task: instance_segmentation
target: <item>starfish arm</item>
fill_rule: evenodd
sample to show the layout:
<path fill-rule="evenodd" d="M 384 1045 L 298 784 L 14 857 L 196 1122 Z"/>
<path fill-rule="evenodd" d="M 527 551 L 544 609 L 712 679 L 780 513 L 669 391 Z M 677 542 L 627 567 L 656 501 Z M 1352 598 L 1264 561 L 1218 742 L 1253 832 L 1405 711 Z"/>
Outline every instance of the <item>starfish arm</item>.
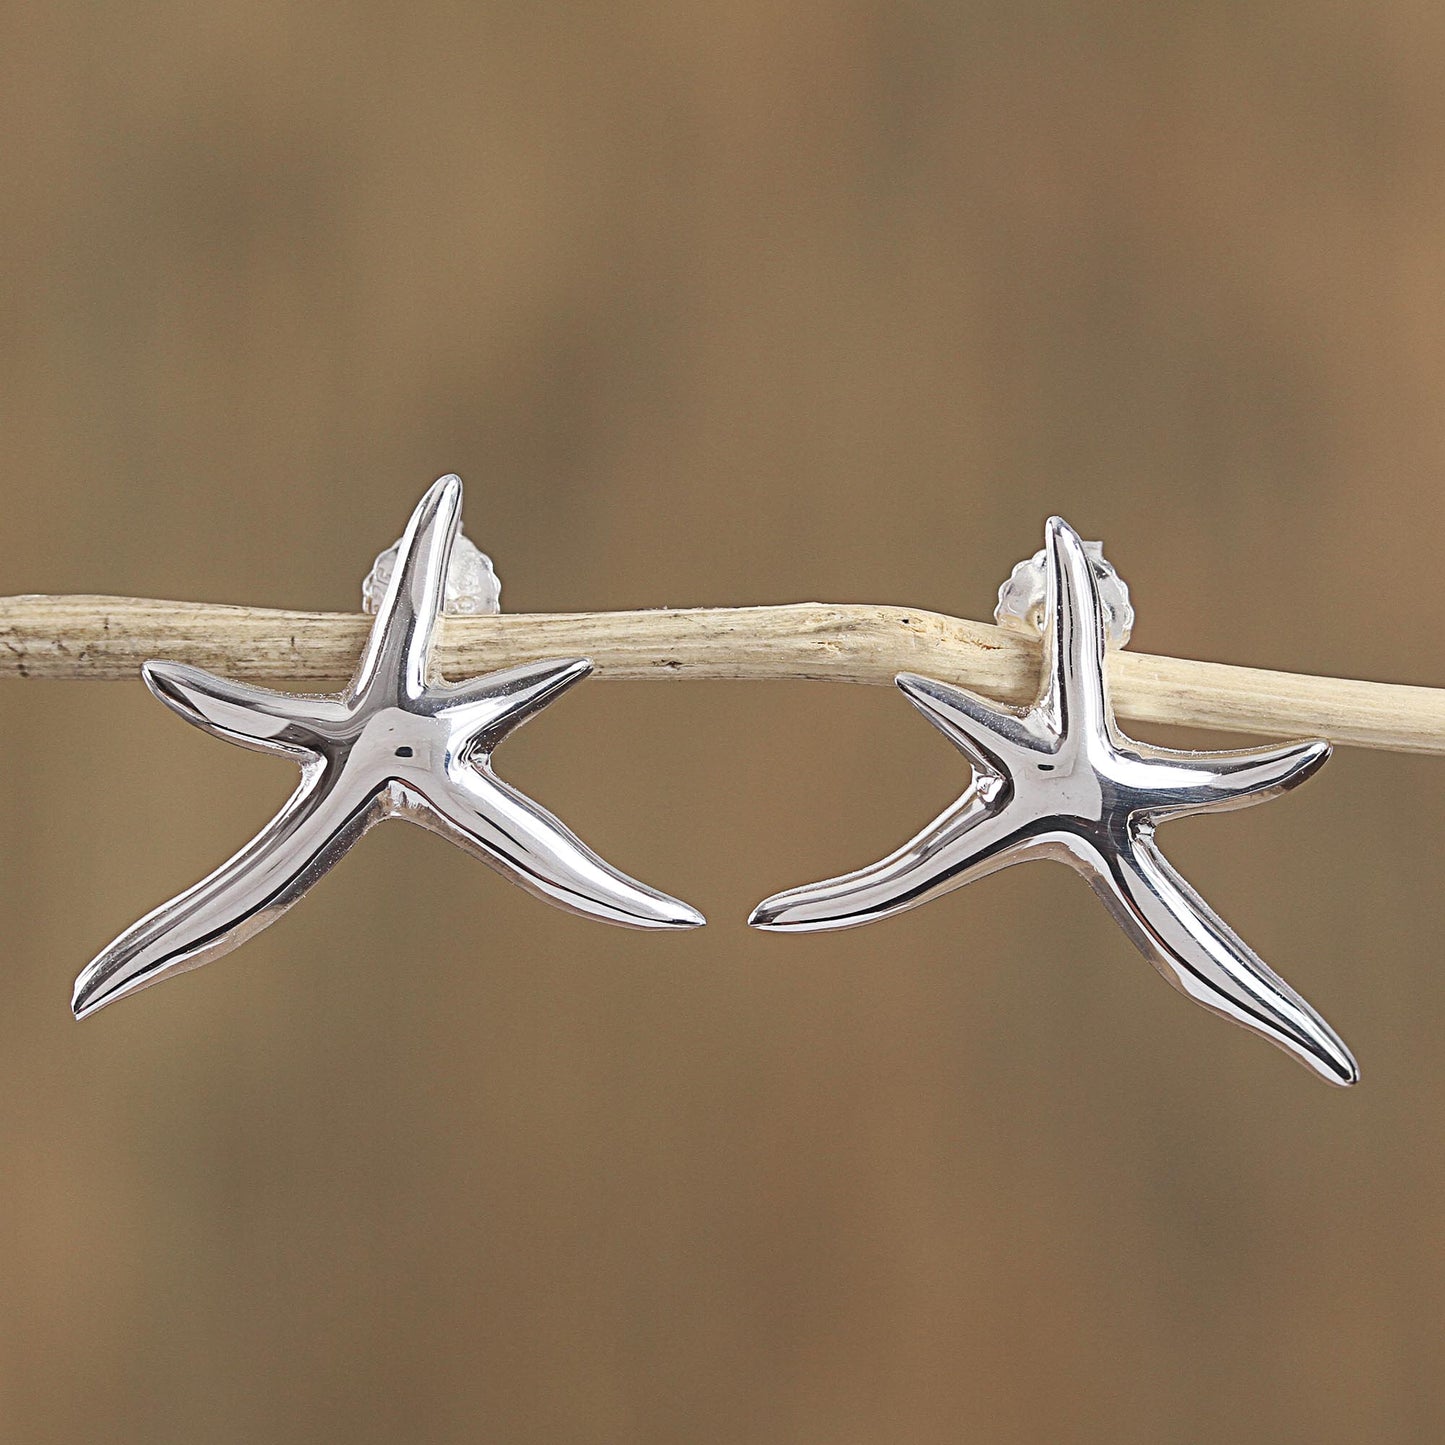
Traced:
<path fill-rule="evenodd" d="M 706 919 L 691 906 L 634 880 L 606 863 L 551 813 L 501 780 L 482 764 L 464 764 L 449 769 L 445 780 L 394 785 L 398 813 L 440 834 L 548 902 L 588 917 L 641 929 L 676 929 L 700 926 Z"/>
<path fill-rule="evenodd" d="M 977 767 L 998 775 L 1007 775 L 1012 766 L 1036 758 L 1044 742 L 1032 734 L 1025 719 L 1001 709 L 971 693 L 914 673 L 897 674 L 895 683 L 914 706 Z"/>
<path fill-rule="evenodd" d="M 459 528 L 463 486 L 456 475 L 448 475 L 435 482 L 417 505 L 398 546 L 395 567 L 350 688 L 353 697 L 369 696 L 379 689 L 399 699 L 416 699 L 424 693 L 432 641 L 444 601 L 448 561 Z"/>
<path fill-rule="evenodd" d="M 1213 811 L 1229 811 L 1274 799 L 1311 777 L 1331 756 L 1331 743 L 1317 739 L 1273 747 L 1227 753 L 1181 754 L 1164 755 L 1155 765 L 1163 771 L 1159 784 L 1160 802 L 1147 807 L 1150 817 L 1162 819 Z"/>
<path fill-rule="evenodd" d="M 305 775 L 299 788 L 257 836 L 206 878 L 141 919 L 102 951 L 77 978 L 73 1002 L 76 1018 L 84 1017 L 124 996 L 220 957 L 274 921 L 344 854 L 367 827 L 383 815 L 375 796 L 328 786 L 329 772 L 315 764 Z"/>
<path fill-rule="evenodd" d="M 1102 606 L 1092 568 L 1081 538 L 1062 518 L 1052 517 L 1045 528 L 1046 584 L 1043 648 L 1045 687 L 1038 707 L 1049 716 L 1063 736 L 1074 734 L 1083 739 L 1113 730 L 1105 677 L 1105 645 Z"/>
<path fill-rule="evenodd" d="M 337 700 L 279 692 L 223 678 L 186 664 L 168 661 L 149 661 L 142 666 L 142 677 L 152 693 L 186 721 L 213 735 L 259 751 L 280 754 L 304 761 L 313 756 L 316 743 L 330 729 L 344 724 L 348 713 Z"/>
<path fill-rule="evenodd" d="M 505 736 L 538 713 L 565 690 L 590 674 L 593 665 L 587 658 L 542 660 L 494 673 L 461 684 L 433 687 L 432 694 L 440 700 L 435 714 L 448 720 L 456 736 L 467 740 L 472 750 L 489 753 Z"/>
<path fill-rule="evenodd" d="M 1021 860 L 1029 844 L 1006 806 L 996 809 L 975 785 L 917 836 L 879 862 L 849 874 L 775 894 L 758 905 L 749 918 L 750 925 L 767 930 L 801 932 L 839 929 L 868 923 L 897 914 Z"/>
<path fill-rule="evenodd" d="M 1358 1068 L 1347 1047 L 1317 1012 L 1279 977 L 1228 926 L 1166 860 L 1148 836 L 1142 834 L 1104 863 L 1092 880 L 1096 890 L 1127 933 L 1170 983 L 1202 1005 L 1266 1037 L 1332 1084 L 1348 1085 L 1358 1081 Z"/>

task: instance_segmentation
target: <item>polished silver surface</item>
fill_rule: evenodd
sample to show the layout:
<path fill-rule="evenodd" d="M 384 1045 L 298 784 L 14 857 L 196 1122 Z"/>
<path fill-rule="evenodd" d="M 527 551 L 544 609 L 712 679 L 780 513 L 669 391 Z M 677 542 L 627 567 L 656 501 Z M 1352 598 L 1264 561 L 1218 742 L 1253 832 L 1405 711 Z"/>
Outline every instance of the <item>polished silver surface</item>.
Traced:
<path fill-rule="evenodd" d="M 1048 570 L 1047 550 L 1041 549 L 1031 557 L 1018 563 L 999 590 L 993 618 L 999 626 L 1031 640 L 1037 638 L 1043 627 L 1047 600 Z M 1102 610 L 1106 645 L 1111 648 L 1123 648 L 1130 639 L 1135 617 L 1127 585 L 1104 556 L 1102 542 L 1083 541 L 1083 545 L 1097 586 Z"/>
<path fill-rule="evenodd" d="M 688 928 L 705 922 L 696 909 L 620 874 L 591 851 L 554 816 L 495 776 L 489 758 L 499 741 L 591 670 L 587 659 L 539 661 L 457 684 L 428 681 L 429 658 L 461 507 L 461 482 L 445 476 L 428 491 L 411 518 L 387 592 L 352 682 L 340 695 L 317 697 L 278 692 L 213 676 L 188 665 L 148 662 L 143 675 L 154 694 L 195 726 L 243 746 L 289 757 L 302 765 L 299 789 L 253 840 L 207 878 L 137 922 L 99 955 L 77 979 L 73 1007 L 78 1018 L 141 988 L 219 957 L 265 927 L 300 897 L 373 824 L 387 817 L 403 817 L 441 834 L 546 900 L 589 917 L 638 928 Z"/>
<path fill-rule="evenodd" d="M 454 541 L 446 572 L 442 610 L 444 615 L 495 615 L 501 612 L 501 584 L 490 557 L 475 546 L 460 530 Z M 378 554 L 362 585 L 361 598 L 363 613 L 374 615 L 381 610 L 403 544 L 399 541 Z M 444 480 L 461 480 L 450 473 Z"/>
<path fill-rule="evenodd" d="M 968 758 L 975 772 L 968 791 L 925 830 L 883 861 L 855 873 L 773 896 L 758 906 L 749 922 L 764 929 L 806 931 L 847 927 L 887 917 L 1029 857 L 1063 860 L 1085 876 L 1128 935 L 1168 980 L 1193 999 L 1266 1037 L 1334 1084 L 1355 1083 L 1359 1071 L 1348 1049 L 1318 1014 L 1260 960 L 1168 863 L 1154 842 L 1155 826 L 1171 818 L 1241 807 L 1273 798 L 1311 775 L 1329 757 L 1329 743 L 1312 741 L 1238 752 L 1190 753 L 1155 748 L 1125 738 L 1115 724 L 1106 686 L 1104 628 L 1098 588 L 1083 542 L 1067 524 L 1055 517 L 1047 526 L 1042 690 L 1036 705 L 1022 715 L 942 683 L 906 673 L 896 680 L 906 695 Z"/>

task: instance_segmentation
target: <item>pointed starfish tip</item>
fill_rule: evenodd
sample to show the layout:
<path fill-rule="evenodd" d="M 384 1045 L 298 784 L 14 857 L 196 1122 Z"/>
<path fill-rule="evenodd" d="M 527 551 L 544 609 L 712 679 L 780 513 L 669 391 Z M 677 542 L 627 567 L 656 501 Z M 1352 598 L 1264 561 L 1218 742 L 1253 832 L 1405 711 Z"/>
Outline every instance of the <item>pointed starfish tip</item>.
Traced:
<path fill-rule="evenodd" d="M 429 487 L 414 509 L 398 560 L 398 570 L 403 572 L 422 564 L 425 546 L 417 546 L 439 536 L 448 538 L 459 528 L 463 491 L 461 478 L 453 473 L 440 478 Z M 404 544 L 409 540 L 413 544 L 409 547 Z"/>
<path fill-rule="evenodd" d="M 1300 745 L 1302 761 L 1292 781 L 1301 782 L 1314 775 L 1332 756 L 1333 746 L 1330 741 L 1323 739 L 1312 739 Z"/>
<path fill-rule="evenodd" d="M 672 900 L 671 916 L 665 920 L 664 925 L 677 929 L 690 929 L 704 926 L 707 920 L 703 912 L 680 900 Z"/>
<path fill-rule="evenodd" d="M 771 930 L 777 928 L 777 915 L 774 909 L 770 906 L 772 900 L 766 900 L 754 907 L 747 920 L 748 926 L 764 930 Z"/>
<path fill-rule="evenodd" d="M 1045 542 L 1047 550 L 1061 549 L 1073 553 L 1083 554 L 1084 544 L 1081 536 L 1076 529 L 1060 516 L 1054 515 L 1048 519 L 1045 529 Z"/>
<path fill-rule="evenodd" d="M 591 659 L 583 657 L 570 659 L 560 660 L 556 665 L 558 677 L 567 681 L 580 680 L 593 672 L 594 664 Z"/>
<path fill-rule="evenodd" d="M 937 680 L 910 673 L 901 673 L 895 676 L 895 684 L 908 699 L 926 711 L 930 711 L 940 703 L 947 701 L 956 690 Z"/>
<path fill-rule="evenodd" d="M 533 702 L 549 701 L 557 694 L 589 676 L 593 671 L 593 662 L 587 658 L 574 658 L 570 659 L 544 660 L 534 665 L 535 670 L 530 680 L 536 691 Z"/>
<path fill-rule="evenodd" d="M 144 663 L 141 668 L 142 679 L 152 695 L 186 720 L 194 723 L 198 721 L 198 712 L 187 684 L 194 679 L 203 678 L 209 676 L 188 664 L 165 660 L 152 660 Z"/>
<path fill-rule="evenodd" d="M 790 890 L 764 899 L 751 912 L 747 921 L 750 927 L 769 932 L 811 932 L 838 926 L 834 920 L 818 909 L 809 909 L 807 898 L 796 896 L 806 890 Z"/>
<path fill-rule="evenodd" d="M 496 674 L 486 680 L 484 696 L 489 702 L 480 715 L 490 723 L 509 718 L 508 730 L 524 721 L 593 671 L 593 663 L 587 658 L 544 659 Z M 457 712 L 469 707 L 464 687 L 458 697 Z M 495 704 L 497 698 L 505 698 L 505 704 L 498 713 Z"/>
<path fill-rule="evenodd" d="M 627 918 L 612 917 L 611 921 L 622 922 L 631 927 L 651 931 L 683 931 L 703 926 L 706 922 L 705 916 L 686 902 L 626 880 L 618 879 L 633 886 L 622 888 L 619 896 L 625 895 L 627 900 Z"/>
<path fill-rule="evenodd" d="M 142 679 L 153 694 L 159 695 L 179 674 L 185 664 L 164 660 L 147 660 L 140 667 Z"/>
<path fill-rule="evenodd" d="M 935 681 L 916 674 L 902 673 L 895 676 L 895 684 L 908 700 L 926 716 L 931 718 L 936 715 L 942 700 L 940 693 L 940 685 Z"/>
<path fill-rule="evenodd" d="M 459 500 L 462 494 L 463 486 L 461 477 L 454 473 L 448 473 L 438 478 L 427 491 L 428 498 L 434 497 L 439 501 L 443 500 L 450 501 L 454 499 Z"/>
<path fill-rule="evenodd" d="M 102 1008 L 113 999 L 116 995 L 105 990 L 102 981 L 90 977 L 88 971 L 81 974 L 76 983 L 71 1006 L 74 1017 L 77 1021 L 84 1019 Z"/>
<path fill-rule="evenodd" d="M 1351 1087 L 1360 1081 L 1360 1070 L 1354 1056 L 1338 1037 L 1332 1034 L 1327 1040 L 1317 1041 L 1304 1060 L 1310 1068 L 1327 1082 L 1340 1087 Z"/>

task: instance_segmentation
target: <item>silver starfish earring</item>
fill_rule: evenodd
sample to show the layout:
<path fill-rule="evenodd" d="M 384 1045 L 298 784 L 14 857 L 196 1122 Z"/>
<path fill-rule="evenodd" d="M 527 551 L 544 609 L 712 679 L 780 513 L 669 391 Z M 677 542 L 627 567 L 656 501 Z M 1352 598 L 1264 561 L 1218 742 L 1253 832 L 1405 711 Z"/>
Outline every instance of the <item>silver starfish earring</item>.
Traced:
<path fill-rule="evenodd" d="M 232 743 L 288 757 L 302 765 L 298 790 L 253 840 L 207 878 L 147 915 L 108 946 L 78 977 L 72 1008 L 80 1018 L 132 992 L 220 957 L 276 919 L 331 867 L 371 825 L 388 817 L 406 818 L 446 837 L 548 902 L 606 922 L 647 929 L 690 928 L 705 922 L 695 909 L 615 871 L 542 807 L 496 778 L 489 761 L 499 741 L 592 670 L 586 658 L 540 661 L 456 684 L 428 681 L 430 655 L 459 529 L 462 489 L 459 477 L 446 475 L 426 492 L 394 552 L 383 553 L 367 585 L 384 589 L 370 636 L 350 685 L 341 694 L 321 697 L 283 693 L 218 677 L 174 662 L 147 662 L 142 673 L 152 692 L 187 721 Z M 474 574 L 481 555 L 466 543 Z M 466 610 L 496 610 L 485 598 Z"/>
<path fill-rule="evenodd" d="M 884 860 L 854 873 L 775 895 L 758 906 L 749 921 L 758 928 L 793 931 L 836 929 L 888 917 L 1029 857 L 1055 858 L 1072 866 L 1088 880 L 1129 937 L 1172 984 L 1203 1005 L 1265 1036 L 1332 1083 L 1348 1086 L 1359 1078 L 1355 1059 L 1327 1023 L 1255 955 L 1163 857 L 1154 841 L 1155 827 L 1167 819 L 1265 802 L 1308 778 L 1329 757 L 1330 745 L 1318 740 L 1245 751 L 1201 753 L 1154 748 L 1126 738 L 1115 724 L 1105 677 L 1105 607 L 1086 543 L 1060 518 L 1052 518 L 1036 575 L 1042 583 L 1043 681 L 1036 705 L 1021 715 L 939 681 L 904 673 L 895 680 L 910 701 L 967 756 L 974 779 L 961 798 L 920 834 Z M 1029 616 L 1025 563 L 1001 596 L 1001 611 Z M 1108 622 L 1128 635 L 1127 594 L 1101 561 L 1116 590 Z"/>

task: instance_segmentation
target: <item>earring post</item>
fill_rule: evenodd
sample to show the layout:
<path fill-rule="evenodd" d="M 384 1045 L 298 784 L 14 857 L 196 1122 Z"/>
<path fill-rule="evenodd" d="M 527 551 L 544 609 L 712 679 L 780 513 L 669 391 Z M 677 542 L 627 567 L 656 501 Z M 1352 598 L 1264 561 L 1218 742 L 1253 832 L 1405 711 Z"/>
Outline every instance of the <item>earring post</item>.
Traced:
<path fill-rule="evenodd" d="M 444 676 L 468 676 L 548 657 L 587 656 L 600 679 L 635 680 L 666 678 L 725 680 L 801 679 L 891 685 L 899 672 L 921 673 L 1008 703 L 1027 703 L 1037 681 L 1039 644 L 996 626 L 905 607 L 864 604 L 801 603 L 781 606 L 443 617 L 433 663 Z M 305 682 L 345 679 L 365 643 L 372 620 L 361 614 L 318 613 L 121 597 L 25 595 L 0 599 L 0 677 L 138 681 L 142 663 L 160 657 L 246 678 Z M 1402 752 L 1445 755 L 1445 689 L 1308 675 L 1121 651 L 1110 652 L 1107 669 L 1118 714 L 1135 721 L 1274 736 L 1320 735 L 1335 743 Z"/>

